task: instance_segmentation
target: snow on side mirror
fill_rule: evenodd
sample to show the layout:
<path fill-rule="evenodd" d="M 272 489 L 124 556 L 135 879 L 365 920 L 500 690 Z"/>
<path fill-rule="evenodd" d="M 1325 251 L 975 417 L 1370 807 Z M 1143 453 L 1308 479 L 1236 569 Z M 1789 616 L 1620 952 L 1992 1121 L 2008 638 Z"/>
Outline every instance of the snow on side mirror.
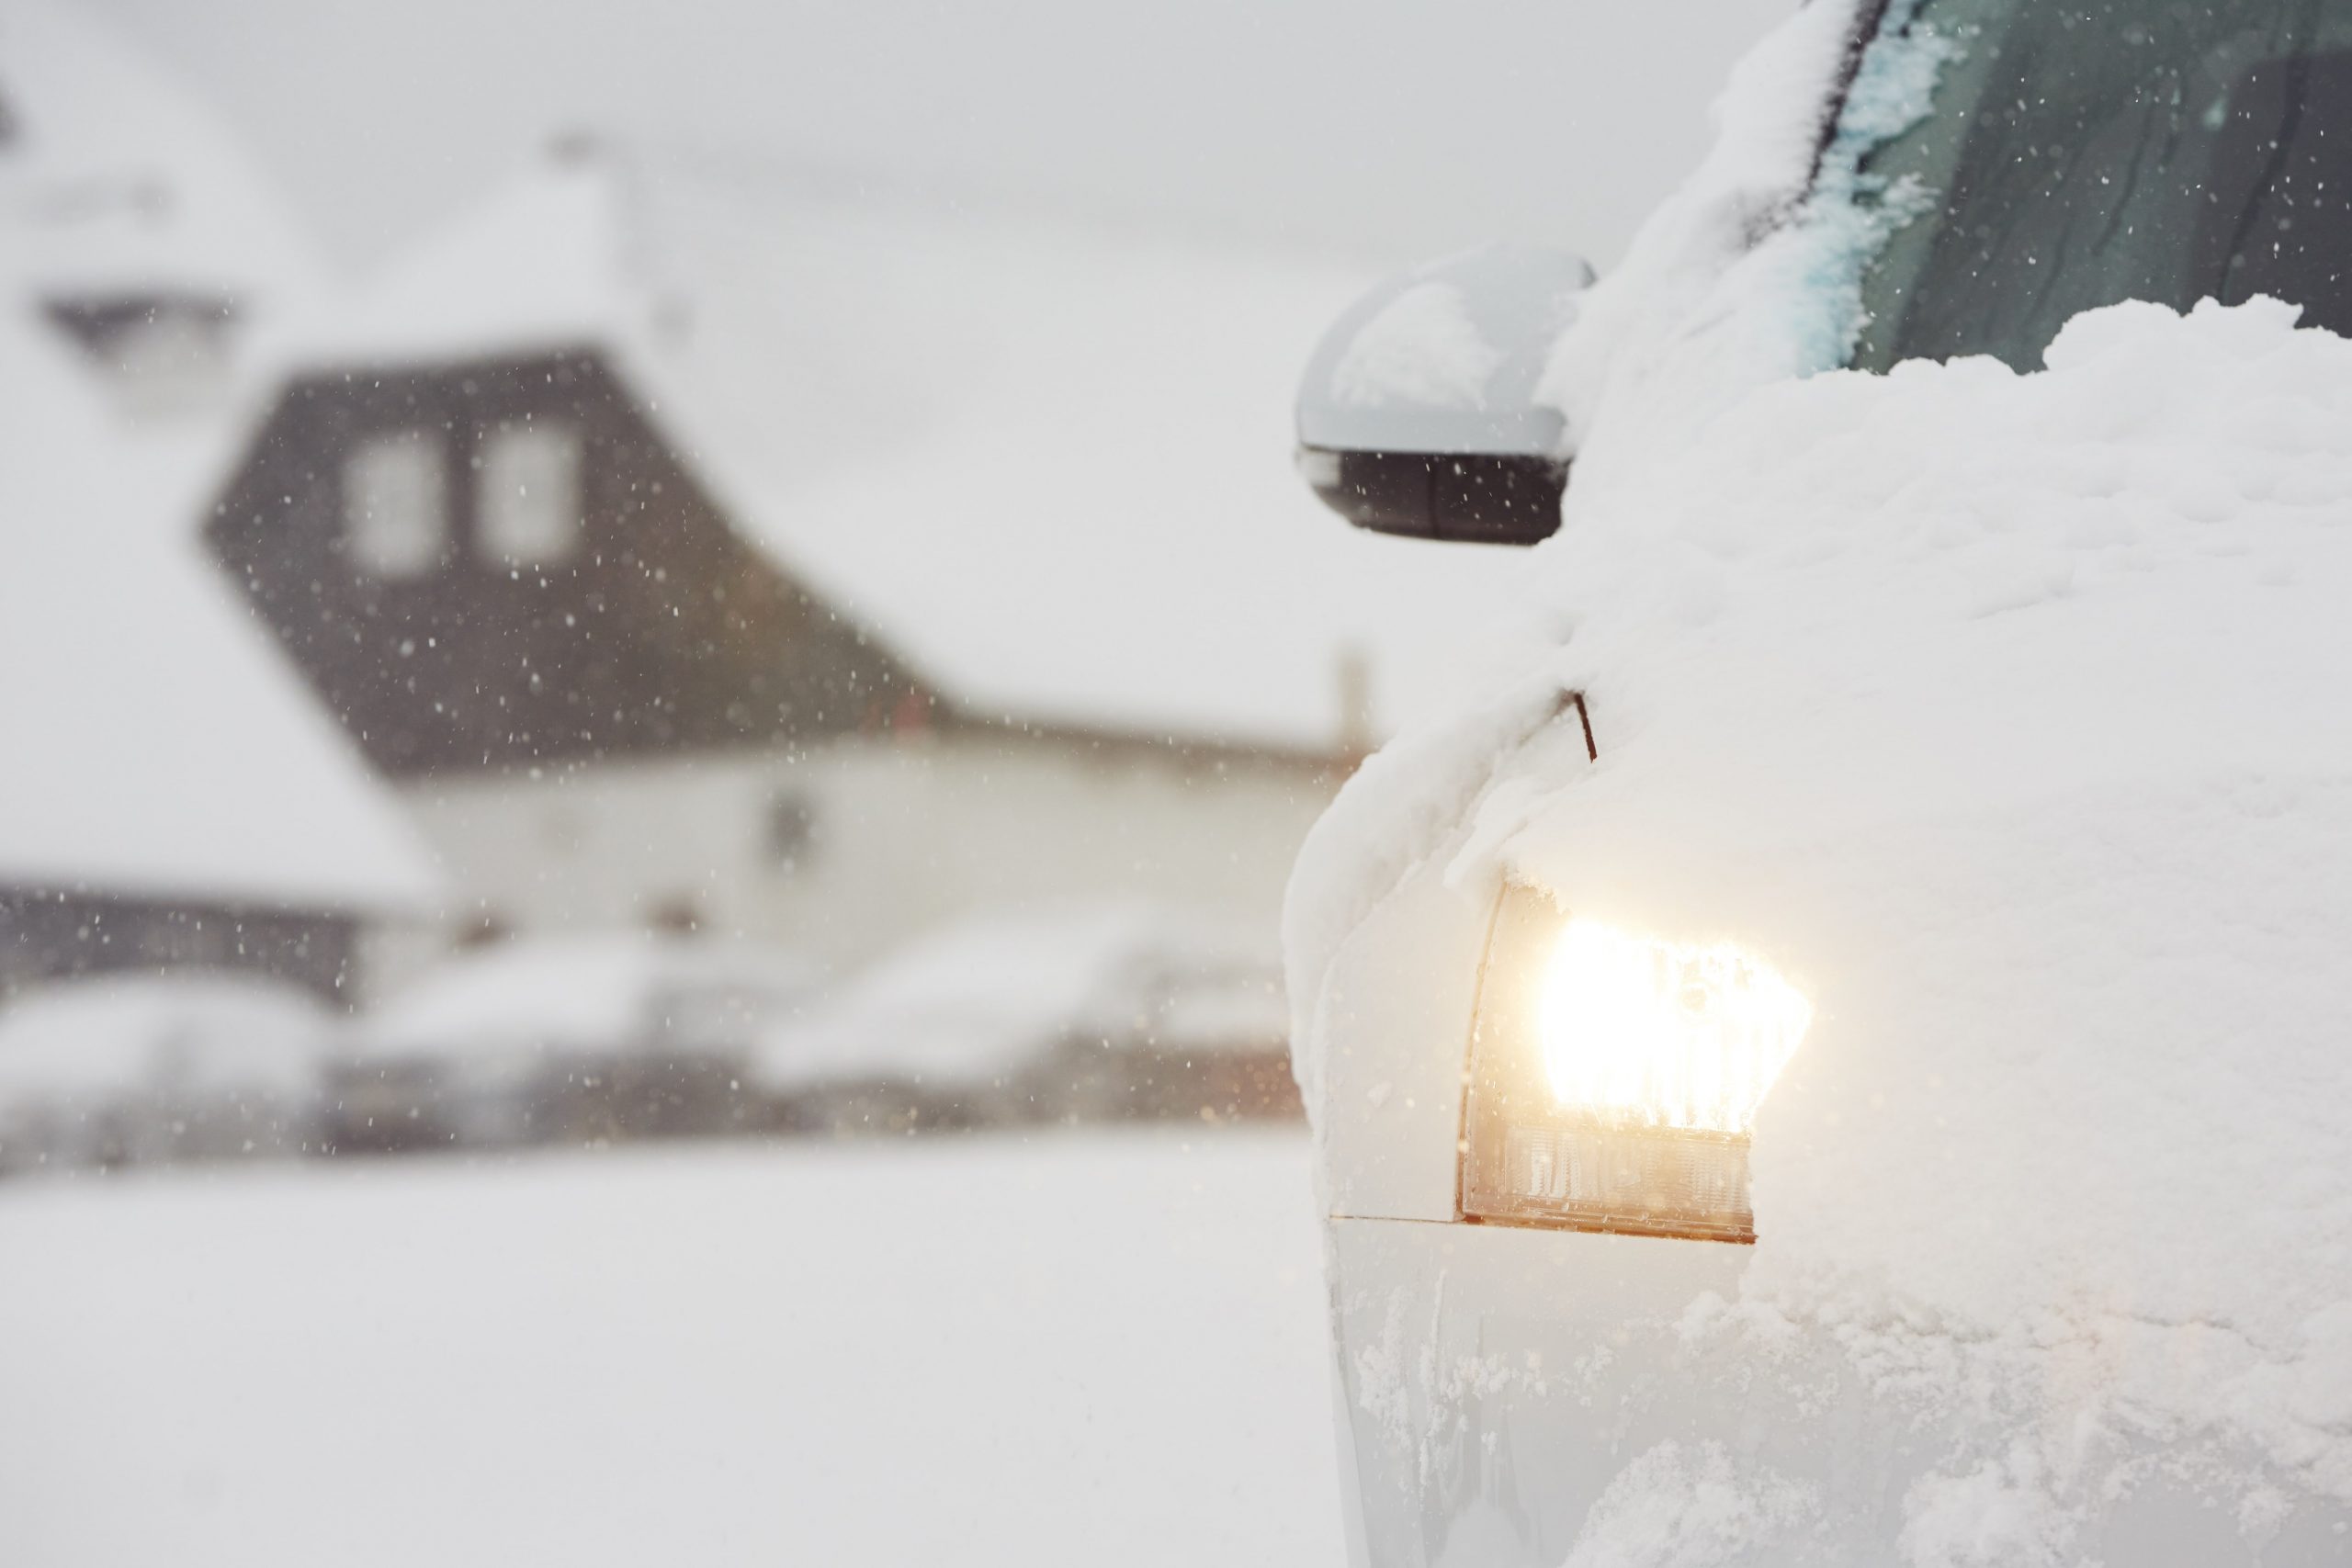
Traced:
<path fill-rule="evenodd" d="M 1358 527 L 1413 537 L 1531 545 L 1555 533 L 1567 470 L 1562 415 L 1536 401 L 1535 390 L 1553 344 L 1574 318 L 1577 298 L 1594 277 L 1580 257 L 1548 248 L 1499 244 L 1424 266 L 1381 284 L 1340 317 L 1308 360 L 1297 406 L 1298 468 L 1321 500 Z"/>

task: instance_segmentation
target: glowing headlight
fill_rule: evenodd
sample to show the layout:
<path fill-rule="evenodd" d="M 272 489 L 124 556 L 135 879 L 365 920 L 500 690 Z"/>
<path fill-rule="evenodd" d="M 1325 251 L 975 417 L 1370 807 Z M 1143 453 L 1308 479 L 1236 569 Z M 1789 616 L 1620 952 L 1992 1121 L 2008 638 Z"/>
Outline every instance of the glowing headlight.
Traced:
<path fill-rule="evenodd" d="M 1753 1241 L 1747 1149 L 1757 1109 L 1810 1022 L 1806 999 L 1768 965 L 1735 947 L 1679 945 L 1559 912 L 1544 895 L 1516 886 L 1505 891 L 1488 948 L 1473 1032 L 1466 1096 L 1461 1204 L 1464 1217 L 1587 1229 Z"/>

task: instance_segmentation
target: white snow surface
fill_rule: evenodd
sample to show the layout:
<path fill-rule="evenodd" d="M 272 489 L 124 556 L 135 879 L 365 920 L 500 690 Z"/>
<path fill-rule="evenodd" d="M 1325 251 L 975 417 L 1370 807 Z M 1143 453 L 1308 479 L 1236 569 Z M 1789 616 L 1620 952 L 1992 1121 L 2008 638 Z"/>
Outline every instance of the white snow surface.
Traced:
<path fill-rule="evenodd" d="M 12 1283 L 0 1304 L 0 1561 L 57 1568 L 288 1568 L 518 1562 L 615 1568 L 657 1562 L 1083 1568 L 1328 1563 L 1342 1557 L 1317 1255 L 1302 1137 L 1286 1131 L 633 1153 L 471 1168 L 438 1158 L 0 1187 L 0 1241 Z"/>
<path fill-rule="evenodd" d="M 1284 258 L 1202 250 L 1034 212 L 956 208 L 721 154 L 610 142 L 550 158 L 471 216 L 423 242 L 308 339 L 300 362 L 318 367 L 427 362 L 576 344 L 604 347 L 723 506 L 791 573 L 905 658 L 943 694 L 981 716 L 1309 749 L 1332 744 L 1341 728 L 1339 667 L 1351 649 L 1368 660 L 1381 729 L 1444 710 L 1479 673 L 1491 603 L 1524 564 L 1508 552 L 1431 552 L 1353 531 L 1319 507 L 1291 470 L 1293 392 L 1317 337 L 1367 281 Z"/>
<path fill-rule="evenodd" d="M 1226 920 L 1205 914 L 1137 904 L 1076 906 L 956 923 L 914 942 L 765 1037 L 754 1075 L 770 1089 L 797 1089 L 838 1081 L 892 1080 L 951 1089 L 980 1088 L 1003 1080 L 1069 1043 L 1215 1049 L 1274 1044 L 1284 1037 L 1276 957 Z"/>

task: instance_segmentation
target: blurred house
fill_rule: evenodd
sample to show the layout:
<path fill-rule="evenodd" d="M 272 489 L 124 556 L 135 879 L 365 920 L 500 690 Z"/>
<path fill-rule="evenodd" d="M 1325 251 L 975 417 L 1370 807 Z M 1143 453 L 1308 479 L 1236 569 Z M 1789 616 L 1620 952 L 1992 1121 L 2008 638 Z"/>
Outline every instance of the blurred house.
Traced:
<path fill-rule="evenodd" d="M 428 240 L 307 339 L 210 516 L 209 544 L 324 704 L 398 791 L 458 889 L 439 932 L 657 925 L 769 939 L 833 961 L 856 961 L 967 911 L 1109 896 L 1216 912 L 1270 941 L 1292 854 L 1335 786 L 1374 739 L 1372 690 L 1421 691 L 1459 660 L 1460 628 L 1426 570 L 1364 570 L 1364 542 L 1301 506 L 1283 446 L 1291 372 L 1347 282 L 1029 218 L 980 217 L 728 159 L 655 153 L 574 139 L 490 206 Z"/>
<path fill-rule="evenodd" d="M 269 307 L 295 299 L 307 286 L 307 259 L 266 197 L 199 109 L 78 19 L 43 5 L 0 5 L 0 505 L 7 555 L 0 577 L 0 999 L 46 977 L 110 971 L 230 968 L 279 976 L 330 997 L 349 985 L 363 922 L 424 904 L 432 884 L 422 850 L 393 804 L 202 552 L 196 524 L 241 431 L 238 389 Z"/>

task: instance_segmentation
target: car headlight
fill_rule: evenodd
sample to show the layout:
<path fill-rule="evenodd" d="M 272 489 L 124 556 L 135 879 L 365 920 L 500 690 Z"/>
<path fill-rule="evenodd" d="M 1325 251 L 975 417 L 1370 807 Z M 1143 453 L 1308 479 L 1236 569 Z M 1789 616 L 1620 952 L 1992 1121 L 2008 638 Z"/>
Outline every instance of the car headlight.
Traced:
<path fill-rule="evenodd" d="M 1748 1145 L 1755 1115 L 1770 1085 L 1803 1037 L 1812 1013 L 1807 999 L 1767 964 L 1730 944 L 1681 945 L 1559 910 L 1542 892 L 1514 884 L 1502 894 L 1481 977 L 1469 1055 L 1462 1148 L 1461 1210 L 1466 1219 L 1744 1242 L 1755 1239 L 1748 1189 Z"/>

